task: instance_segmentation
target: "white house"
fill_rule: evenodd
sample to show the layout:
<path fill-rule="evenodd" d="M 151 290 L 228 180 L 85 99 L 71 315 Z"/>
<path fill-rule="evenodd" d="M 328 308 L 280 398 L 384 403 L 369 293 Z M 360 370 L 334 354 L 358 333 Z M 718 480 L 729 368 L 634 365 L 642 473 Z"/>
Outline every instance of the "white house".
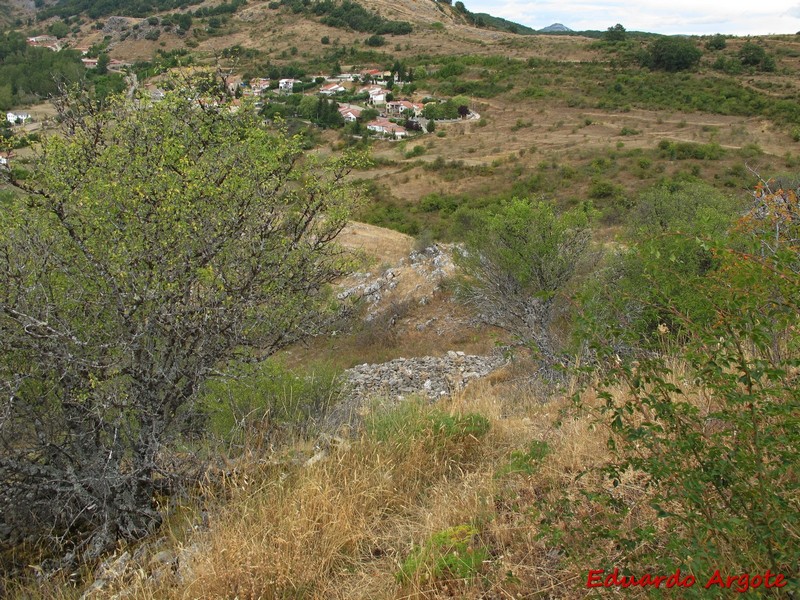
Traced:
<path fill-rule="evenodd" d="M 366 93 L 370 96 L 368 102 L 374 105 L 384 105 L 386 102 L 386 97 L 387 91 L 379 86 L 370 86 L 359 89 L 359 93 Z"/>
<path fill-rule="evenodd" d="M 24 113 L 7 112 L 6 117 L 7 121 L 11 124 L 16 124 L 18 123 L 23 124 L 32 118 L 29 113 Z"/>
<path fill-rule="evenodd" d="M 361 117 L 362 110 L 361 108 L 347 105 L 340 105 L 339 109 L 339 113 L 341 114 L 345 121 L 349 123 L 354 122 Z"/>
<path fill-rule="evenodd" d="M 389 136 L 393 136 L 397 138 L 407 137 L 407 130 L 402 126 L 396 124 L 384 118 L 379 118 L 367 123 L 367 129 L 374 132 Z"/>
<path fill-rule="evenodd" d="M 302 83 L 300 80 L 294 79 L 280 79 L 278 87 L 280 91 L 285 92 L 292 92 L 294 85 Z"/>
<path fill-rule="evenodd" d="M 392 101 L 387 103 L 387 113 L 401 115 L 399 114 L 404 114 L 407 116 L 419 116 L 424 108 L 422 104 L 417 103 L 413 103 L 407 100 L 402 100 L 398 101 Z"/>
<path fill-rule="evenodd" d="M 341 85 L 337 83 L 330 83 L 322 86 L 319 92 L 322 96 L 323 95 L 329 96 L 346 91 L 346 89 Z"/>
<path fill-rule="evenodd" d="M 256 95 L 261 95 L 265 91 L 269 89 L 270 85 L 270 80 L 267 78 L 254 78 L 250 80 L 249 84 L 253 94 Z M 289 91 L 291 91 L 291 87 L 290 85 Z"/>

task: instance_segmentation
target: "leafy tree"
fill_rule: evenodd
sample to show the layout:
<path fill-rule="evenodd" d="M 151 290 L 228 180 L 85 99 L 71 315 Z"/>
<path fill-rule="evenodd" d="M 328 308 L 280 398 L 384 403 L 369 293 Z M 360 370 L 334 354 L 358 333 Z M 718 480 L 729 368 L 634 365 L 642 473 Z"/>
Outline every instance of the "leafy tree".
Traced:
<path fill-rule="evenodd" d="M 57 93 L 57 81 L 68 82 L 75 82 L 82 79 L 85 69 L 81 62 L 79 53 L 73 50 L 65 50 L 54 52 L 45 48 L 28 46 L 23 36 L 16 32 L 0 33 L 0 83 L 11 86 L 12 96 L 12 105 Z"/>
<path fill-rule="evenodd" d="M 667 181 L 643 193 L 630 213 L 625 249 L 607 257 L 608 264 L 598 271 L 593 281 L 597 288 L 584 290 L 584 310 L 595 324 L 601 323 L 609 332 L 604 344 L 621 353 L 651 344 L 660 345 L 663 337 L 657 334 L 659 326 L 666 325 L 672 338 L 682 335 L 679 315 L 684 315 L 699 323 L 715 318 L 707 303 L 692 290 L 713 275 L 721 264 L 707 243 L 723 243 L 734 220 L 746 207 L 739 197 L 723 194 L 709 185 L 694 181 L 677 183 Z M 578 336 L 584 338 L 591 336 L 580 330 Z M 614 338 L 618 333 L 624 333 L 623 338 Z"/>
<path fill-rule="evenodd" d="M 721 34 L 715 34 L 707 41 L 705 45 L 706 49 L 712 51 L 716 51 L 724 49 L 727 45 L 727 41 L 725 36 Z"/>
<path fill-rule="evenodd" d="M 738 57 L 743 66 L 752 66 L 764 71 L 775 71 L 775 62 L 773 57 L 769 55 L 763 47 L 751 42 L 746 42 L 740 49 L 738 53 Z"/>
<path fill-rule="evenodd" d="M 462 297 L 492 324 L 510 331 L 523 342 L 533 344 L 546 363 L 554 360 L 556 349 L 550 331 L 553 322 L 558 294 L 565 290 L 588 253 L 590 240 L 589 218 L 585 211 L 578 209 L 559 214 L 546 202 L 514 198 L 493 214 L 476 214 L 473 226 L 467 236 L 464 251 L 457 255 L 458 263 L 465 277 L 461 289 Z"/>
<path fill-rule="evenodd" d="M 315 96 L 303 96 L 298 107 L 298 113 L 302 118 L 310 119 L 316 115 L 319 104 L 319 99 Z"/>
<path fill-rule="evenodd" d="M 386 40 L 383 36 L 375 34 L 369 37 L 365 40 L 365 45 L 373 47 L 378 47 L 386 45 Z"/>
<path fill-rule="evenodd" d="M 615 26 L 609 27 L 603 35 L 603 39 L 608 42 L 621 42 L 627 40 L 627 34 L 626 30 L 624 26 L 620 24 L 616 24 Z"/>
<path fill-rule="evenodd" d="M 373 108 L 368 108 L 362 111 L 360 120 L 364 122 L 368 122 L 373 120 L 377 118 L 380 114 L 378 110 Z"/>
<path fill-rule="evenodd" d="M 96 71 L 98 75 L 104 75 L 108 73 L 108 66 L 110 62 L 110 57 L 105 51 L 99 54 L 97 60 Z"/>
<path fill-rule="evenodd" d="M 60 39 L 64 38 L 69 34 L 70 30 L 68 25 L 62 21 L 58 21 L 51 24 L 48 28 L 48 33 Z"/>
<path fill-rule="evenodd" d="M 14 98 L 11 85 L 2 85 L 0 88 L 0 111 L 6 111 L 10 109 L 14 106 Z"/>
<path fill-rule="evenodd" d="M 348 219 L 353 193 L 342 179 L 359 158 L 352 156 L 324 165 L 304 157 L 298 139 L 268 128 L 252 110 L 229 111 L 219 82 L 207 81 L 202 95 L 189 94 L 185 84 L 154 105 L 146 97 L 131 101 L 118 97 L 99 108 L 92 98 L 73 94 L 57 103 L 64 134 L 45 138 L 30 180 L 11 180 L 25 194 L 0 210 L 0 503 L 0 539 L 5 548 L 35 535 L 90 558 L 112 547 L 118 538 L 140 538 L 160 521 L 153 497 L 177 486 L 181 480 L 171 443 L 200 431 L 204 421 L 196 403 L 199 387 L 235 359 L 262 360 L 291 342 L 322 331 L 332 314 L 325 287 L 348 268 L 347 256 L 333 241 Z"/>
<path fill-rule="evenodd" d="M 679 37 L 661 37 L 650 45 L 644 57 L 644 64 L 652 69 L 670 71 L 680 71 L 693 68 L 699 63 L 702 53 L 691 40 Z"/>

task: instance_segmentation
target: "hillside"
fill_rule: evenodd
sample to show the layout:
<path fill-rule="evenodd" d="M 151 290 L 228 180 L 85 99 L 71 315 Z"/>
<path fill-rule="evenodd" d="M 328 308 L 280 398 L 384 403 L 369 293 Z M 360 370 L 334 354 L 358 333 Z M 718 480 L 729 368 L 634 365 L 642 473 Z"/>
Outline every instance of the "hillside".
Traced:
<path fill-rule="evenodd" d="M 423 599 L 584 598 L 616 593 L 644 600 L 679 570 L 677 598 L 725 597 L 734 590 L 783 599 L 798 596 L 800 287 L 800 35 L 668 37 L 638 32 L 574 32 L 557 23 L 540 32 L 441 0 L 197 0 L 48 0 L 38 8 L 27 0 L 0 5 L 0 19 L 23 24 L 0 35 L 0 108 L 13 113 L 0 131 L 0 344 L 0 574 L 0 596 L 61 600 L 218 598 Z M 56 90 L 53 72 L 89 91 L 67 107 L 46 101 Z M 42 201 L 30 202 L 25 193 L 43 185 Z"/>

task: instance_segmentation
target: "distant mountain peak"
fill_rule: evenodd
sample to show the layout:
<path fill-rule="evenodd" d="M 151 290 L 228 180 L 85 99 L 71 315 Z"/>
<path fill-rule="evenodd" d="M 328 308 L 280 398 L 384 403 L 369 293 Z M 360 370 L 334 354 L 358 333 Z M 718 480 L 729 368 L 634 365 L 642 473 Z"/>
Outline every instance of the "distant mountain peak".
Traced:
<path fill-rule="evenodd" d="M 573 30 L 560 23 L 555 23 L 544 28 L 539 30 L 540 33 L 563 32 L 572 32 Z"/>

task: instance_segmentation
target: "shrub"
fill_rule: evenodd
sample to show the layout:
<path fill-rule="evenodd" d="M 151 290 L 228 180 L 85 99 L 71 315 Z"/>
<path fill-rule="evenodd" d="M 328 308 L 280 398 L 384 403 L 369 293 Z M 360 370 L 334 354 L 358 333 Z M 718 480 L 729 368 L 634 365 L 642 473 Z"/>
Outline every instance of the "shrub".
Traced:
<path fill-rule="evenodd" d="M 455 256 L 465 278 L 461 283 L 460 294 L 464 301 L 473 306 L 493 325 L 506 329 L 524 343 L 533 346 L 545 361 L 551 360 L 556 352 L 550 332 L 557 296 L 569 283 L 587 254 L 590 238 L 589 215 L 580 209 L 557 214 L 551 205 L 545 202 L 514 198 L 503 205 L 494 214 L 476 214 L 473 231 L 467 233 L 464 249 Z"/>
<path fill-rule="evenodd" d="M 800 526 L 800 513 L 796 510 L 797 466 L 800 456 L 800 431 L 797 426 L 800 391 L 795 380 L 800 357 L 798 322 L 800 304 L 800 207 L 796 180 L 759 184 L 743 217 L 741 209 L 725 201 L 708 203 L 710 189 L 692 184 L 663 187 L 642 202 L 647 205 L 637 243 L 642 261 L 637 284 L 628 288 L 609 287 L 604 300 L 624 304 L 625 315 L 616 328 L 617 342 L 602 325 L 594 329 L 594 349 L 605 374 L 596 418 L 611 432 L 608 441 L 614 460 L 602 470 L 608 484 L 588 495 L 605 517 L 592 536 L 604 557 L 611 542 L 619 551 L 614 566 L 635 571 L 646 565 L 672 573 L 677 569 L 689 573 L 793 572 L 800 545 L 794 533 Z M 664 310 L 654 322 L 653 344 L 622 346 L 617 341 L 628 336 L 638 310 L 660 303 Z M 636 505 L 648 504 L 659 521 L 642 524 Z M 642 495 L 632 501 L 626 482 L 634 480 Z M 704 597 L 705 589 L 685 592 L 686 596 Z M 588 311 L 587 318 L 595 324 L 598 312 Z M 704 267 L 699 271 L 686 268 L 691 264 Z"/>
<path fill-rule="evenodd" d="M 752 42 L 746 42 L 740 49 L 737 55 L 742 65 L 747 66 L 755 67 L 760 70 L 765 71 L 775 71 L 775 62 L 773 57 L 767 54 L 766 50 L 762 47 Z"/>
<path fill-rule="evenodd" d="M 643 64 L 652 69 L 671 71 L 679 71 L 691 69 L 699 63 L 702 53 L 691 40 L 679 37 L 661 37 L 651 44 L 643 58 Z"/>
<path fill-rule="evenodd" d="M 365 45 L 373 47 L 378 47 L 386 45 L 386 40 L 383 36 L 375 34 L 371 36 L 365 40 Z"/>
<path fill-rule="evenodd" d="M 459 525 L 434 534 L 421 546 L 416 547 L 403 563 L 396 577 L 402 584 L 414 581 L 423 582 L 433 582 L 456 579 L 463 580 L 473 579 L 482 573 L 484 569 L 483 563 L 489 558 L 489 552 L 479 543 L 478 530 L 470 525 Z"/>
<path fill-rule="evenodd" d="M 712 51 L 716 51 L 724 49 L 727 45 L 727 41 L 725 36 L 721 34 L 714 34 L 705 44 L 706 49 Z"/>
<path fill-rule="evenodd" d="M 624 42 L 627 38 L 627 33 L 625 28 L 620 24 L 616 24 L 616 25 L 607 29 L 603 34 L 603 40 L 609 42 Z"/>
<path fill-rule="evenodd" d="M 267 129 L 259 116 L 250 111 L 233 112 L 209 102 L 198 105 L 191 94 L 170 92 L 157 104 L 117 97 L 98 107 L 95 97 L 77 93 L 57 102 L 64 134 L 46 137 L 32 178 L 19 182 L 12 171 L 3 176 L 30 196 L 0 210 L 0 393 L 6 401 L 0 427 L 0 496 L 4 507 L 0 529 L 4 545 L 39 536 L 57 551 L 68 547 L 92 560 L 115 545 L 117 540 L 142 538 L 160 521 L 155 495 L 166 491 L 162 483 L 179 488 L 182 474 L 171 450 L 200 432 L 205 422 L 197 400 L 200 387 L 237 357 L 267 358 L 302 332 L 316 331 L 335 316 L 325 288 L 347 268 L 340 251 L 329 243 L 345 225 L 352 192 L 339 184 L 351 158 L 322 169 L 304 164 L 299 139 Z M 196 81 L 198 89 L 217 90 L 222 86 L 214 77 Z M 64 165 L 81 163 L 82 169 L 62 169 Z"/>

